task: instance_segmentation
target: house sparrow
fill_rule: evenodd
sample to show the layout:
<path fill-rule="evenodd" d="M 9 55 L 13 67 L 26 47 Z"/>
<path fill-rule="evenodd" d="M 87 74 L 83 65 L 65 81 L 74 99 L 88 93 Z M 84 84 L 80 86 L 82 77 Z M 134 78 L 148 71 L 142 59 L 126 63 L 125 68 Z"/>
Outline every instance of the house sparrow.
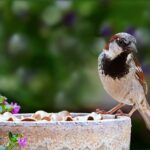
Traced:
<path fill-rule="evenodd" d="M 119 104 L 111 110 L 110 109 L 109 113 L 113 113 L 125 105 L 132 105 L 133 107 L 131 111 L 129 113 L 130 117 L 134 112 L 136 110 L 138 110 L 145 121 L 147 128 L 150 129 L 150 107 L 146 99 L 147 90 L 147 86 L 141 66 L 138 62 L 137 58 L 134 56 L 134 52 L 137 52 L 136 45 L 136 39 L 131 35 L 127 33 L 119 33 L 114 35 L 113 35 L 110 40 L 105 46 L 102 53 L 99 55 L 98 62 L 98 70 L 100 78 L 104 88 L 110 96 L 120 103 Z"/>

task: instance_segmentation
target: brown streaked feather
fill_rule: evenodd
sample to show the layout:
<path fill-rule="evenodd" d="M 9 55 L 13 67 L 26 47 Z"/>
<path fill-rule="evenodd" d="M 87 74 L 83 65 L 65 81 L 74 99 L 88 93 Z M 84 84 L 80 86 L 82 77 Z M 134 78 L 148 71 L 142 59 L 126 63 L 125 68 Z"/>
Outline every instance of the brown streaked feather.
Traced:
<path fill-rule="evenodd" d="M 105 50 L 109 50 L 109 43 L 106 43 L 104 48 Z"/>
<path fill-rule="evenodd" d="M 110 42 L 106 43 L 104 48 L 105 50 L 109 50 L 109 43 L 112 42 L 118 38 L 120 37 L 116 35 L 113 35 L 109 41 Z"/>
<path fill-rule="evenodd" d="M 120 38 L 118 35 L 113 35 L 110 40 L 109 42 L 112 42 L 117 39 Z"/>
<path fill-rule="evenodd" d="M 136 77 L 139 81 L 143 87 L 145 94 L 146 95 L 148 91 L 148 89 L 147 84 L 145 80 L 143 70 L 142 72 L 141 66 L 139 62 L 136 57 L 133 57 L 136 67 Z"/>

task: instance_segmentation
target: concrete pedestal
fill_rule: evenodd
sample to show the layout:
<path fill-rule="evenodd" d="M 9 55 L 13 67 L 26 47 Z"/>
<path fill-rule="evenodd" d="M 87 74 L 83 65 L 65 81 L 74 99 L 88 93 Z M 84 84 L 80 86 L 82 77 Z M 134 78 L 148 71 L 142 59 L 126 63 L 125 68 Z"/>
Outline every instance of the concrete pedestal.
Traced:
<path fill-rule="evenodd" d="M 94 121 L 90 120 L 85 122 L 79 121 L 75 121 L 41 122 L 12 122 L 10 121 L 0 122 L 0 145 L 6 143 L 7 143 L 8 133 L 10 131 L 13 133 L 22 133 L 27 139 L 27 145 L 25 149 L 26 150 L 129 150 L 130 148 L 131 123 L 131 119 L 128 117 L 122 116 L 115 119 L 113 116 L 111 116 L 103 115 L 104 120 Z"/>

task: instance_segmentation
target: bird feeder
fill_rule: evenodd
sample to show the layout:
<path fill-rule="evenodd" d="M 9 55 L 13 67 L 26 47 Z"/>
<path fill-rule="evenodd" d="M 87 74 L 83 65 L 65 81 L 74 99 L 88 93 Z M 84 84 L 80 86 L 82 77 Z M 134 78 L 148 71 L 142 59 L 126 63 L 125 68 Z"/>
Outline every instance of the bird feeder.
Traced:
<path fill-rule="evenodd" d="M 0 146 L 6 143 L 8 139 L 8 132 L 16 133 L 20 133 L 24 135 L 27 139 L 27 144 L 24 150 L 129 150 L 130 148 L 131 123 L 131 118 L 124 116 L 107 115 L 105 114 L 101 115 L 89 114 L 71 113 L 71 116 L 66 116 L 66 120 L 62 120 L 61 116 L 58 117 L 57 114 L 50 114 L 51 119 L 40 120 L 36 121 L 30 117 L 33 116 L 37 119 L 40 119 L 41 116 L 37 114 L 19 114 L 14 117 L 18 118 L 23 120 L 21 121 L 12 121 L 13 119 L 9 121 L 0 121 Z M 63 117 L 64 118 L 65 114 Z"/>

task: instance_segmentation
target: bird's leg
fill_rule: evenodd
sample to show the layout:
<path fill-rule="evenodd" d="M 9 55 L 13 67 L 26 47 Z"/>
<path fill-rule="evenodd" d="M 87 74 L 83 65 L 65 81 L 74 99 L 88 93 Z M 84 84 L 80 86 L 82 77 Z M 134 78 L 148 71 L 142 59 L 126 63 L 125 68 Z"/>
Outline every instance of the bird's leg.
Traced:
<path fill-rule="evenodd" d="M 128 114 L 128 115 L 130 118 L 137 109 L 135 105 L 134 104 L 132 108 Z"/>
<path fill-rule="evenodd" d="M 96 109 L 96 112 L 99 114 L 112 114 L 124 106 L 126 104 L 120 103 L 119 104 L 115 106 L 115 107 L 108 111 L 100 110 L 101 109 Z"/>
<path fill-rule="evenodd" d="M 124 113 L 120 110 L 119 109 L 115 115 L 118 116 L 126 116 L 131 117 L 133 114 L 137 109 L 135 105 L 133 105 L 133 106 L 129 113 Z"/>
<path fill-rule="evenodd" d="M 110 110 L 107 112 L 110 114 L 112 114 L 124 106 L 126 104 L 120 103 L 118 104 Z"/>

